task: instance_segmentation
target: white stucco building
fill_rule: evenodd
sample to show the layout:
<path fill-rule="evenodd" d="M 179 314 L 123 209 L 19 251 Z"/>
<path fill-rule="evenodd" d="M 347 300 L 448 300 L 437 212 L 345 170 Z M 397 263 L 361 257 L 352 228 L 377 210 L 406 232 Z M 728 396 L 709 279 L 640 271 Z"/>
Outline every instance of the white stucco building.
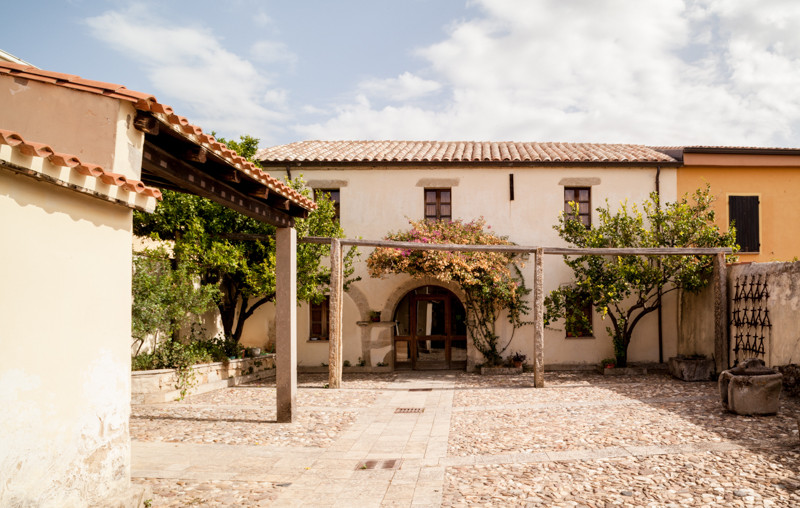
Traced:
<path fill-rule="evenodd" d="M 492 230 L 521 246 L 567 246 L 552 228 L 567 201 L 578 201 L 587 221 L 597 220 L 595 209 L 608 201 L 613 208 L 622 200 L 641 203 L 656 189 L 664 202 L 677 199 L 677 161 L 666 154 L 644 146 L 560 143 L 361 141 L 309 141 L 263 149 L 258 156 L 267 172 L 276 176 L 303 176 L 314 192 L 329 192 L 339 203 L 341 224 L 347 238 L 382 239 L 389 232 L 409 229 L 408 220 L 430 217 L 470 220 L 483 217 Z M 363 280 L 353 284 L 344 299 L 343 324 L 343 359 L 355 366 L 362 358 L 368 367 L 386 363 L 396 369 L 468 368 L 483 361 L 469 339 L 463 320 L 463 306 L 457 288 L 402 276 L 373 279 L 367 274 L 365 261 L 372 249 L 362 249 L 356 272 Z M 592 335 L 569 338 L 559 323 L 545 330 L 544 361 L 548 367 L 595 363 L 614 354 L 604 321 L 594 313 Z M 317 366 L 328 361 L 324 304 L 320 306 L 303 305 L 298 314 L 298 358 L 300 366 Z M 656 314 L 652 313 L 638 326 L 629 349 L 629 361 L 659 361 L 659 336 Z M 676 303 L 670 294 L 664 301 L 662 333 L 663 359 L 677 354 Z M 560 256 L 546 256 L 544 263 L 544 293 L 570 281 L 571 273 Z M 519 351 L 533 358 L 533 326 L 519 329 L 506 352 Z M 532 287 L 533 267 L 523 269 L 527 286 Z M 380 311 L 380 322 L 373 322 L 370 316 Z M 507 336 L 510 330 L 501 323 L 501 335 Z"/>

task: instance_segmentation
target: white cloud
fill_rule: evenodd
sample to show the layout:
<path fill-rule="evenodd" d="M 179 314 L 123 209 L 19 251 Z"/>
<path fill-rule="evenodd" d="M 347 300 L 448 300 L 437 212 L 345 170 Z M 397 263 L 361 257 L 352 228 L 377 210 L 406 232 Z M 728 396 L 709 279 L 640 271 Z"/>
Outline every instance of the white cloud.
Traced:
<path fill-rule="evenodd" d="M 243 133 L 249 133 L 269 143 L 275 132 L 270 126 L 278 126 L 287 120 L 286 92 L 274 88 L 266 75 L 247 60 L 225 49 L 213 32 L 203 27 L 190 27 L 160 24 L 142 8 L 134 6 L 125 11 L 110 11 L 86 21 L 94 36 L 142 63 L 154 88 L 147 92 L 154 92 L 161 101 L 168 103 L 178 100 L 189 109 L 175 111 L 207 131 L 215 130 L 225 136 L 236 136 Z"/>
<path fill-rule="evenodd" d="M 367 80 L 358 86 L 358 93 L 400 101 L 415 99 L 414 105 L 375 106 L 363 97 L 350 104 L 339 104 L 329 119 L 295 128 L 304 137 L 340 139 L 418 138 L 617 142 L 664 144 L 800 145 L 800 10 L 800 4 L 789 0 L 648 0 L 635 1 L 477 0 L 482 16 L 453 25 L 444 40 L 418 51 L 427 63 L 425 81 L 409 70 L 393 80 Z M 433 91 L 439 91 L 434 102 L 423 99 Z"/>
<path fill-rule="evenodd" d="M 357 86 L 361 92 L 365 94 L 384 98 L 393 101 L 404 101 L 419 98 L 439 90 L 442 86 L 435 81 L 423 79 L 409 72 L 404 72 L 396 78 L 386 79 L 373 79 L 364 81 Z"/>

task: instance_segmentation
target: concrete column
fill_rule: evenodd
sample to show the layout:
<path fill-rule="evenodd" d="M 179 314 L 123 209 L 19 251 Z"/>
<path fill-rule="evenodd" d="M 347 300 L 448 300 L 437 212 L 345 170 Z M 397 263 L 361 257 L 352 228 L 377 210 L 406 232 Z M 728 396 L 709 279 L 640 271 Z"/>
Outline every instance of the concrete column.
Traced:
<path fill-rule="evenodd" d="M 297 319 L 296 250 L 297 242 L 296 229 L 290 228 L 277 228 L 276 239 L 276 377 L 277 407 L 277 422 L 282 423 L 292 423 L 296 400 L 297 380 Z"/>
<path fill-rule="evenodd" d="M 537 248 L 535 252 L 535 268 L 534 291 L 534 311 L 533 315 L 534 325 L 534 361 L 533 365 L 534 375 L 534 385 L 538 388 L 544 387 L 544 371 L 543 360 L 544 356 L 543 345 L 544 328 L 543 319 L 544 296 L 543 291 L 543 248 Z"/>
<path fill-rule="evenodd" d="M 714 259 L 714 268 L 712 278 L 714 301 L 714 329 L 715 351 L 715 363 L 717 374 L 729 368 L 729 364 L 730 346 L 728 340 L 728 325 L 727 270 L 725 258 L 725 254 L 717 253 Z"/>
<path fill-rule="evenodd" d="M 342 376 L 342 307 L 343 286 L 342 247 L 339 239 L 332 239 L 330 256 L 331 264 L 330 295 L 329 300 L 329 389 L 340 388 Z"/>

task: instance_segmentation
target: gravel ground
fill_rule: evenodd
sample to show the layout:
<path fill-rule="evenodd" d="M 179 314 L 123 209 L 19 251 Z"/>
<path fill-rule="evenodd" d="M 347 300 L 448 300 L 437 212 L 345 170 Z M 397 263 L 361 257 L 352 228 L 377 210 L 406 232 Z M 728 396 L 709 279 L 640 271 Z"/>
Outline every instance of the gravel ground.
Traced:
<path fill-rule="evenodd" d="M 463 507 L 484 506 L 583 506 L 594 507 L 617 506 L 713 506 L 718 507 L 741 506 L 770 506 L 793 507 L 800 506 L 800 480 L 798 476 L 800 453 L 796 448 L 764 452 L 740 451 L 723 453 L 713 452 L 677 455 L 665 455 L 531 464 L 479 465 L 468 467 L 452 467 L 447 470 L 443 506 Z"/>
<path fill-rule="evenodd" d="M 719 404 L 716 383 L 685 383 L 663 375 L 608 377 L 589 372 L 547 372 L 545 389 L 533 389 L 533 374 L 485 377 L 463 373 L 454 374 L 455 384 L 447 457 L 465 464 L 445 468 L 442 506 L 711 506 L 800 506 L 800 442 L 796 417 L 800 414 L 800 398 L 782 398 L 780 414 L 769 417 L 741 417 L 724 412 Z M 298 415 L 294 424 L 275 424 L 275 382 L 265 382 L 193 396 L 181 402 L 133 406 L 130 431 L 134 440 L 329 448 L 355 420 L 360 412 L 404 388 L 404 374 L 345 374 L 343 390 L 323 389 L 328 377 L 322 373 L 299 376 Z M 270 506 L 284 487 L 268 482 L 198 481 L 136 478 L 134 482 L 150 485 L 154 493 L 152 506 Z M 547 452 L 596 453 L 590 458 L 568 460 L 548 459 Z M 629 447 L 661 447 L 642 455 L 627 453 Z M 597 458 L 605 449 L 624 450 L 612 457 Z M 709 451 L 708 445 L 738 445 Z"/>
<path fill-rule="evenodd" d="M 277 496 L 279 487 L 269 482 L 250 482 L 216 481 L 197 482 L 182 480 L 148 479 L 135 479 L 134 483 L 150 486 L 153 496 L 153 507 L 175 508 L 188 506 L 207 507 L 233 507 L 238 506 L 261 507 L 270 506 Z"/>

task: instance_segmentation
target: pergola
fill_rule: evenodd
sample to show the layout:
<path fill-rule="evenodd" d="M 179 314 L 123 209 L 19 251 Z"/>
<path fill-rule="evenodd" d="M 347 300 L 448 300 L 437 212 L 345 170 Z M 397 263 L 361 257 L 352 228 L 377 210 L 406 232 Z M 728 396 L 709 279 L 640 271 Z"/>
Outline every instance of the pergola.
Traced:
<path fill-rule="evenodd" d="M 297 237 L 295 227 L 295 218 L 304 218 L 315 205 L 310 201 L 200 131 L 157 103 L 151 103 L 149 111 L 140 108 L 134 121 L 135 127 L 145 133 L 142 166 L 142 181 L 149 185 L 202 196 L 255 219 L 276 226 L 276 356 L 277 422 L 292 422 L 296 393 L 296 316 L 296 253 Z"/>
<path fill-rule="evenodd" d="M 712 280 L 714 295 L 715 356 L 718 372 L 728 367 L 726 272 L 725 255 L 733 253 L 730 248 L 578 248 L 521 246 L 509 245 L 499 246 L 426 243 L 309 237 L 300 242 L 331 244 L 331 271 L 329 317 L 329 388 L 341 387 L 342 371 L 342 304 L 343 278 L 342 247 L 347 246 L 378 247 L 408 250 L 432 250 L 513 253 L 525 253 L 534 255 L 534 301 L 533 310 L 534 332 L 533 336 L 534 356 L 533 366 L 535 387 L 544 387 L 544 344 L 543 307 L 544 303 L 543 282 L 543 255 L 576 256 L 580 255 L 619 256 L 663 256 L 676 255 L 687 256 L 714 255 L 714 271 Z"/>

